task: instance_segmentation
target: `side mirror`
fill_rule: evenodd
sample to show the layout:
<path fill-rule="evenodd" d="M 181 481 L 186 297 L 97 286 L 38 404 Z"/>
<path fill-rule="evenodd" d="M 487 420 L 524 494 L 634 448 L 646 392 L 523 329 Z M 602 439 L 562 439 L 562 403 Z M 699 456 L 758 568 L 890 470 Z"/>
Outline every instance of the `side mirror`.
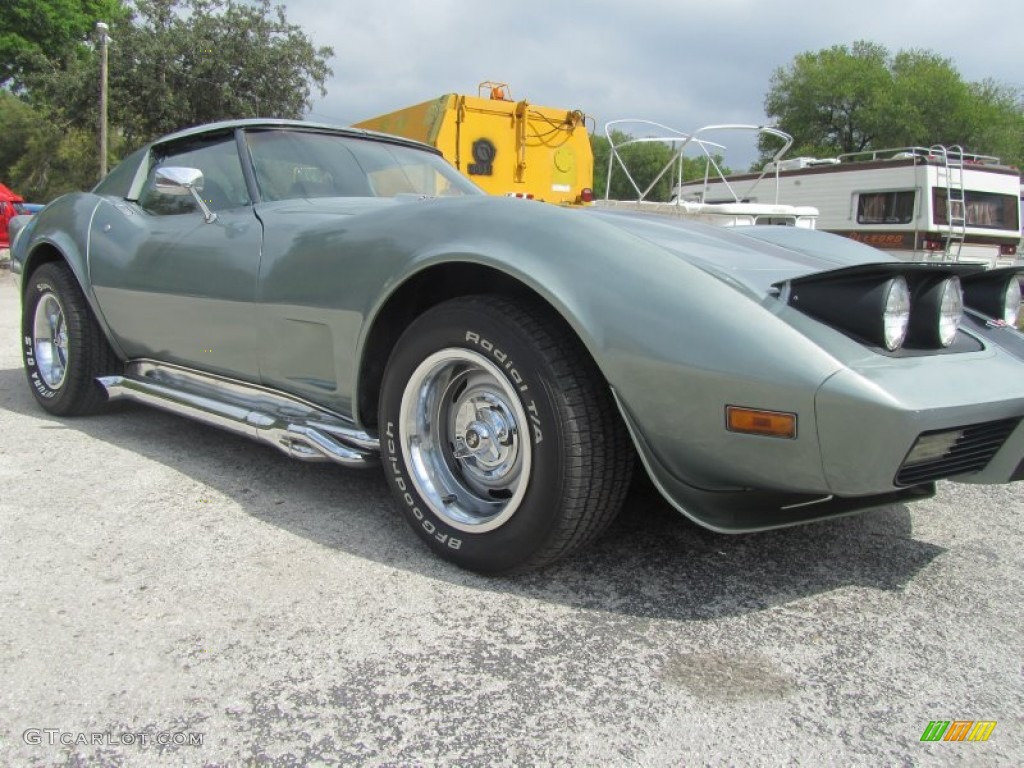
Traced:
<path fill-rule="evenodd" d="M 163 194 L 174 195 L 191 195 L 204 214 L 205 223 L 212 223 L 217 217 L 215 213 L 211 211 L 200 195 L 204 185 L 204 177 L 201 170 L 194 168 L 169 166 L 156 169 L 155 178 L 155 189 Z"/>

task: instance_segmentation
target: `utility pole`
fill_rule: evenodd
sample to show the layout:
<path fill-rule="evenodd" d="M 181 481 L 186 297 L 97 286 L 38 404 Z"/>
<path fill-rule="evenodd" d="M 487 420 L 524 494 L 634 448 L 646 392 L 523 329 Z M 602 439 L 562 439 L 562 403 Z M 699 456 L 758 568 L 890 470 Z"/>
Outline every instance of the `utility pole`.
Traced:
<path fill-rule="evenodd" d="M 108 139 L 107 135 L 108 121 L 107 115 L 108 89 L 108 45 L 110 41 L 108 32 L 109 28 L 105 22 L 97 22 L 95 27 L 99 40 L 101 55 L 100 80 L 100 115 L 99 138 L 100 166 L 100 179 L 107 175 L 108 165 Z"/>

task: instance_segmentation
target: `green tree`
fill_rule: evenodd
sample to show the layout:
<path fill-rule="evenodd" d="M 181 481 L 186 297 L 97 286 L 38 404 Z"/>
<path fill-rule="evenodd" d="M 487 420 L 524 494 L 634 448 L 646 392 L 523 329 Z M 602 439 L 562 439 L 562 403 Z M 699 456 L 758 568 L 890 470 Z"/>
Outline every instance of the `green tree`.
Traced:
<path fill-rule="evenodd" d="M 39 115 L 26 103 L 10 93 L 0 90 L 0 179 L 9 184 L 10 175 L 8 171 L 22 156 L 26 142 L 34 127 L 39 121 Z"/>
<path fill-rule="evenodd" d="M 95 138 L 93 132 L 80 129 L 63 129 L 46 118 L 46 114 L 6 91 L 0 91 L 0 176 L 6 184 L 32 202 L 46 202 L 63 193 L 92 186 L 96 180 L 97 163 Z"/>
<path fill-rule="evenodd" d="M 943 144 L 962 145 L 970 143 L 972 139 L 971 111 L 975 105 L 970 85 L 965 82 L 949 60 L 930 52 L 913 50 L 898 52 L 891 60 L 889 66 L 892 78 L 892 95 L 888 100 L 885 128 L 880 132 L 881 140 L 889 142 L 886 146 Z"/>
<path fill-rule="evenodd" d="M 639 142 L 621 146 L 635 139 L 632 135 L 613 129 L 612 138 L 622 162 L 611 161 L 611 190 L 607 198 L 617 200 L 636 200 L 655 180 L 667 165 L 672 164 L 657 181 L 644 199 L 653 202 L 665 202 L 670 200 L 673 186 L 678 180 L 678 166 L 673 160 L 681 147 L 666 141 Z M 597 199 L 604 199 L 608 181 L 609 163 L 612 155 L 608 137 L 591 134 L 590 138 L 594 161 L 594 191 Z M 683 180 L 703 178 L 705 170 L 705 161 L 703 157 L 687 156 L 683 157 Z M 630 181 L 623 169 L 624 164 L 636 187 Z M 715 160 L 721 164 L 721 157 L 715 155 Z M 723 166 L 723 173 L 729 173 L 729 169 Z"/>
<path fill-rule="evenodd" d="M 313 88 L 325 94 L 324 84 L 331 71 L 326 62 L 333 54 L 331 47 L 316 47 L 299 26 L 287 22 L 283 6 L 272 7 L 269 0 L 249 4 L 232 0 L 137 0 L 134 21 L 115 37 L 110 61 L 112 109 L 131 147 L 174 129 L 221 119 L 268 116 L 299 119 L 309 110 Z"/>
<path fill-rule="evenodd" d="M 40 125 L 39 132 L 31 136 L 20 159 L 10 170 L 17 189 L 28 201 L 47 202 L 67 192 L 91 188 L 95 183 L 97 174 L 97 147 L 94 133 L 78 128 L 64 130 L 45 122 Z"/>
<path fill-rule="evenodd" d="M 799 148 L 837 148 L 841 151 L 857 151 L 871 145 L 881 131 L 886 105 L 883 98 L 891 92 L 891 77 L 886 65 L 888 53 L 883 46 L 858 41 L 851 50 L 842 45 L 814 53 L 799 54 L 788 68 L 780 68 L 774 73 L 765 103 L 765 111 L 780 127 L 793 135 Z M 769 137 L 762 140 L 772 146 L 776 141 Z"/>
<path fill-rule="evenodd" d="M 1024 95 L 1019 89 L 987 79 L 970 85 L 974 105 L 970 114 L 970 128 L 974 146 L 983 153 L 996 155 L 1019 168 L 1024 167 Z"/>
<path fill-rule="evenodd" d="M 270 0 L 248 3 L 231 0 L 134 0 L 130 15 L 110 24 L 109 67 L 109 120 L 116 154 L 125 153 L 162 134 L 182 128 L 223 119 L 263 116 L 301 118 L 310 106 L 314 87 L 325 94 L 324 84 L 331 71 L 326 62 L 334 53 L 330 47 L 316 47 L 298 25 L 288 23 L 283 6 L 272 6 Z M 98 123 L 99 58 L 94 49 L 74 45 L 66 50 L 61 66 L 36 69 L 24 77 L 26 99 L 64 132 L 75 130 L 94 132 Z"/>
<path fill-rule="evenodd" d="M 998 148 L 1007 162 L 1020 162 L 1020 138 L 1024 119 L 1018 90 L 988 82 L 977 84 L 966 83 L 950 61 L 930 51 L 910 50 L 891 54 L 884 46 L 860 40 L 849 47 L 843 45 L 797 55 L 791 63 L 775 71 L 765 101 L 765 111 L 779 127 L 795 136 L 795 144 L 790 154 L 819 156 L 912 145 L 957 144 L 969 151 L 992 153 Z M 762 161 L 778 145 L 767 138 L 761 143 Z"/>
<path fill-rule="evenodd" d="M 124 19 L 127 13 L 121 0 L 18 0 L 18 2 L 5 2 L 0 13 L 0 86 L 7 86 L 18 92 L 22 89 L 25 77 L 40 71 L 63 68 L 63 62 L 91 35 L 97 21 L 114 22 Z"/>

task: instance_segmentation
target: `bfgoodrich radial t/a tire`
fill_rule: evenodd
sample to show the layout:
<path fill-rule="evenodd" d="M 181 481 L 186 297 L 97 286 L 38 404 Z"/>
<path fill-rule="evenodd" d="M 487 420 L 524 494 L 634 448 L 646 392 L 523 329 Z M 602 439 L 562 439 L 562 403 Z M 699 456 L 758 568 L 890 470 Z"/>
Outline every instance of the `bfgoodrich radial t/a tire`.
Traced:
<path fill-rule="evenodd" d="M 516 302 L 502 297 L 476 296 L 451 300 L 422 314 L 399 339 L 386 368 L 380 404 L 379 424 L 385 473 L 403 511 L 415 531 L 439 555 L 463 567 L 486 573 L 501 573 L 543 566 L 589 543 L 608 527 L 622 504 L 633 466 L 633 450 L 602 375 L 568 328 L 546 305 L 530 302 Z"/>
<path fill-rule="evenodd" d="M 96 411 L 106 402 L 106 396 L 95 378 L 118 371 L 119 363 L 98 325 L 76 281 L 68 268 L 63 263 L 48 263 L 31 273 L 27 281 L 23 303 L 22 330 L 23 359 L 30 388 L 38 403 L 50 413 L 67 416 L 82 415 Z"/>

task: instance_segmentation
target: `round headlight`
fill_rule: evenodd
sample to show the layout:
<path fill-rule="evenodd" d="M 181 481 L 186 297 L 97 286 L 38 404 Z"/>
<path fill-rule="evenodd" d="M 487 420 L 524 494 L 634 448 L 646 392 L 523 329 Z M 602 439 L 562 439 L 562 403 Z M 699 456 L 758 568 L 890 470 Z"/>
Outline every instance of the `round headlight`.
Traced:
<path fill-rule="evenodd" d="M 955 339 L 961 322 L 963 311 L 963 294 L 959 278 L 953 277 L 942 282 L 938 324 L 938 334 L 941 345 L 947 347 L 951 345 Z"/>
<path fill-rule="evenodd" d="M 1021 288 L 1019 279 L 1015 278 L 1009 281 L 1004 297 L 1003 308 L 1003 320 L 1008 324 L 1014 326 L 1017 324 L 1019 318 L 1021 306 Z"/>
<path fill-rule="evenodd" d="M 912 302 L 913 306 L 910 324 L 905 345 L 923 348 L 949 347 L 955 341 L 963 315 L 964 297 L 963 289 L 959 277 L 938 275 L 919 278 L 913 288 Z"/>
<path fill-rule="evenodd" d="M 910 312 L 910 295 L 906 279 L 899 276 L 890 281 L 886 297 L 883 316 L 884 328 L 884 342 L 888 350 L 894 351 L 901 346 L 906 336 L 909 324 Z"/>
<path fill-rule="evenodd" d="M 989 270 L 963 276 L 964 303 L 970 309 L 994 320 L 1001 321 L 1014 327 L 1020 319 L 1021 310 L 1022 292 L 1019 274 L 1015 268 Z"/>

